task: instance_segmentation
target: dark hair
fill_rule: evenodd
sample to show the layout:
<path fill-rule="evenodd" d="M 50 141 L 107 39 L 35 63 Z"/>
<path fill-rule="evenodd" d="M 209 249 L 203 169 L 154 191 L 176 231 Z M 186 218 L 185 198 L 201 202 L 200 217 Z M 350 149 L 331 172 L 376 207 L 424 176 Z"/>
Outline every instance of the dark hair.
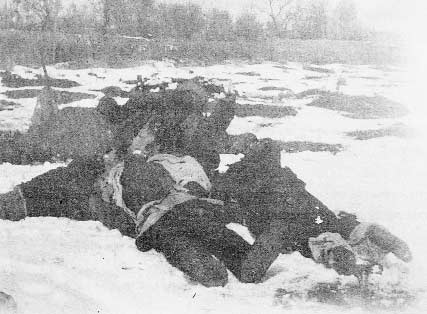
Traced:
<path fill-rule="evenodd" d="M 100 99 L 100 100 L 96 109 L 99 113 L 103 115 L 107 121 L 113 124 L 116 124 L 122 121 L 122 109 L 113 98 L 105 96 Z"/>

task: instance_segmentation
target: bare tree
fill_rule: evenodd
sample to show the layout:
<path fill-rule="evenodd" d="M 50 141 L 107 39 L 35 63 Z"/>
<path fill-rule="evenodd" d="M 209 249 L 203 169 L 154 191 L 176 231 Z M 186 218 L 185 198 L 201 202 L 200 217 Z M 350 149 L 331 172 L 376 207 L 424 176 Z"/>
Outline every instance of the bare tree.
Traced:
<path fill-rule="evenodd" d="M 287 28 L 287 24 L 291 15 L 290 8 L 294 1 L 295 0 L 266 0 L 267 8 L 263 10 L 269 16 L 273 30 L 276 36 L 281 37 L 283 32 Z"/>
<path fill-rule="evenodd" d="M 233 37 L 233 19 L 228 11 L 216 9 L 213 9 L 206 13 L 206 38 L 213 40 L 228 40 Z"/>
<path fill-rule="evenodd" d="M 31 22 L 35 23 L 40 26 L 41 31 L 54 31 L 56 26 L 56 20 L 62 7 L 61 0 L 14 0 L 14 3 L 20 15 L 25 17 L 26 22 Z"/>
<path fill-rule="evenodd" d="M 261 22 L 260 22 L 255 14 L 243 13 L 236 19 L 235 26 L 235 35 L 240 38 L 249 41 L 257 40 L 263 36 L 263 26 Z"/>
<path fill-rule="evenodd" d="M 56 31 L 56 21 L 62 6 L 61 5 L 61 0 L 13 0 L 20 15 L 25 17 L 25 19 L 39 25 L 42 36 L 40 40 L 40 51 L 41 63 L 45 77 L 46 85 L 49 85 L 49 78 L 46 67 L 47 44 L 49 43 L 49 36 Z"/>
<path fill-rule="evenodd" d="M 328 18 L 326 4 L 324 0 L 308 0 L 303 3 L 298 3 L 293 11 L 294 13 L 292 17 L 292 36 L 303 39 L 317 39 L 326 37 L 326 30 L 328 22 Z"/>
<path fill-rule="evenodd" d="M 358 39 L 360 36 L 360 28 L 358 18 L 358 14 L 356 6 L 354 0 L 340 0 L 337 5 L 334 11 L 334 34 L 337 39 L 346 39 L 344 40 L 353 39 Z"/>

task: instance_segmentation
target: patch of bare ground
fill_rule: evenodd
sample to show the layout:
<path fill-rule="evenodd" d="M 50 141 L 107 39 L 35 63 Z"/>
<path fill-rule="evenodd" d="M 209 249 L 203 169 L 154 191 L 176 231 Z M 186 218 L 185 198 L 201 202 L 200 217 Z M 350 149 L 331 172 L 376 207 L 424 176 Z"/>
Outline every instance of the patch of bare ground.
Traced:
<path fill-rule="evenodd" d="M 38 96 L 41 90 L 39 89 L 23 89 L 19 90 L 10 90 L 2 93 L 7 97 L 12 99 L 29 98 L 34 98 Z"/>
<path fill-rule="evenodd" d="M 330 94 L 330 92 L 324 90 L 318 89 L 309 89 L 302 92 L 295 94 L 295 96 L 297 99 L 301 99 L 307 97 L 313 96 L 326 95 Z"/>
<path fill-rule="evenodd" d="M 88 75 L 91 76 L 95 77 L 99 79 L 106 79 L 106 77 L 104 76 L 100 76 L 95 73 L 91 72 L 89 72 Z"/>
<path fill-rule="evenodd" d="M 348 136 L 352 137 L 357 140 L 366 140 L 383 137 L 388 136 L 399 137 L 404 138 L 410 136 L 411 132 L 410 128 L 400 122 L 389 127 L 379 129 L 363 130 L 358 130 L 344 133 Z"/>
<path fill-rule="evenodd" d="M 234 74 L 240 75 L 249 76 L 261 76 L 261 74 L 256 72 L 238 72 Z"/>
<path fill-rule="evenodd" d="M 306 70 L 321 73 L 329 74 L 334 73 L 334 71 L 326 68 L 311 66 L 303 66 L 303 69 Z"/>
<path fill-rule="evenodd" d="M 31 79 L 23 78 L 16 74 L 12 73 L 8 71 L 0 72 L 0 77 L 2 78 L 1 82 L 3 86 L 11 88 L 17 88 L 35 86 L 44 86 L 46 82 L 44 78 L 41 75 L 37 74 L 35 79 Z M 49 78 L 49 85 L 53 87 L 68 88 L 80 86 L 77 82 L 66 79 Z"/>
<path fill-rule="evenodd" d="M 348 284 L 344 285 L 340 283 L 318 283 L 307 291 L 288 289 L 276 289 L 275 299 L 279 303 L 286 304 L 291 301 L 301 300 L 308 301 L 312 301 L 335 306 L 339 306 L 344 309 L 353 308 L 361 308 L 369 312 L 386 311 L 401 311 L 407 308 L 417 301 L 417 291 L 408 291 L 402 288 L 396 287 L 392 287 L 389 289 L 380 288 L 372 284 L 366 287 L 354 284 Z"/>
<path fill-rule="evenodd" d="M 121 89 L 120 87 L 114 86 L 109 86 L 99 90 L 91 90 L 101 92 L 106 96 L 111 97 L 119 97 L 128 98 L 130 95 L 130 93 Z"/>
<path fill-rule="evenodd" d="M 281 69 L 285 71 L 292 69 L 293 68 L 283 65 L 275 65 L 272 67 L 276 68 Z"/>
<path fill-rule="evenodd" d="M 362 76 L 352 75 L 348 77 L 351 78 L 358 79 L 371 80 L 378 80 L 382 78 L 375 76 Z"/>
<path fill-rule="evenodd" d="M 17 103 L 10 101 L 2 99 L 0 101 L 0 111 L 12 110 L 16 108 L 22 106 L 18 103 Z"/>
<path fill-rule="evenodd" d="M 321 76 L 305 76 L 304 78 L 308 80 L 319 80 L 325 78 Z"/>
<path fill-rule="evenodd" d="M 294 107 L 288 106 L 262 105 L 264 104 L 235 104 L 235 115 L 239 117 L 243 117 L 256 116 L 268 118 L 281 118 L 289 116 L 296 116 L 298 112 Z"/>
<path fill-rule="evenodd" d="M 57 90 L 54 89 L 53 91 L 56 103 L 59 104 L 67 104 L 72 102 L 81 100 L 85 99 L 89 99 L 96 98 L 96 96 L 92 94 L 83 93 L 77 92 L 73 92 Z M 38 96 L 41 90 L 39 89 L 24 89 L 22 90 L 10 90 L 2 93 L 7 96 L 6 97 L 11 99 L 30 98 L 34 98 Z"/>
<path fill-rule="evenodd" d="M 258 80 L 265 82 L 276 81 L 280 81 L 280 79 L 266 78 L 261 78 Z"/>
<path fill-rule="evenodd" d="M 290 89 L 285 87 L 271 86 L 264 86 L 266 87 L 262 87 L 257 90 L 264 91 L 290 91 Z"/>
<path fill-rule="evenodd" d="M 24 149 L 21 144 L 22 134 L 21 132 L 13 131 L 8 131 L 0 130 L 0 163 L 8 162 L 12 162 L 14 164 L 22 164 L 22 157 Z"/>
<path fill-rule="evenodd" d="M 340 144 L 331 144 L 314 142 L 302 141 L 292 141 L 284 142 L 286 141 L 273 140 L 276 146 L 282 150 L 288 153 L 297 153 L 306 151 L 317 152 L 329 152 L 333 154 L 336 154 L 342 151 L 345 148 Z M 255 135 L 251 133 L 245 133 L 238 135 L 230 135 L 230 146 L 231 148 L 230 153 L 236 154 L 244 151 L 248 149 L 252 143 L 258 141 Z"/>
<path fill-rule="evenodd" d="M 382 96 L 366 96 L 362 95 L 358 96 L 345 95 L 341 93 L 325 91 L 313 89 L 297 94 L 297 98 L 303 98 L 309 96 L 318 96 L 307 106 L 313 106 L 336 111 L 343 112 L 344 116 L 355 119 L 369 119 L 392 118 L 402 117 L 408 114 L 409 110 L 403 105 L 399 103 Z"/>
<path fill-rule="evenodd" d="M 289 153 L 296 153 L 305 151 L 318 152 L 329 152 L 333 154 L 336 154 L 340 152 L 345 148 L 340 144 L 331 144 L 315 142 L 301 141 L 291 141 L 287 142 L 279 141 L 274 141 L 281 147 L 282 151 Z"/>

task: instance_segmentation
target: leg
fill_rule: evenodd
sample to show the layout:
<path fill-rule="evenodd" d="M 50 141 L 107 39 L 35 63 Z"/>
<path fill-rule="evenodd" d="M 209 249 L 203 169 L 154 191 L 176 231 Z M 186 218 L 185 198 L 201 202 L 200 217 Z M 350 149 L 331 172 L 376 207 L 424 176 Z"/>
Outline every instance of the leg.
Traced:
<path fill-rule="evenodd" d="M 111 229 L 118 229 L 122 234 L 133 237 L 135 236 L 135 225 L 132 219 L 120 208 L 112 204 L 104 202 L 98 194 L 93 192 L 93 183 L 98 172 L 96 164 L 90 163 L 75 163 L 68 166 L 55 169 L 47 172 L 37 177 L 30 181 L 17 186 L 13 191 L 0 195 L 0 219 L 15 220 L 23 219 L 28 216 L 33 217 L 43 216 L 62 217 L 78 220 L 94 220 L 99 221 L 107 227 Z"/>
<path fill-rule="evenodd" d="M 247 254 L 249 253 L 252 248 L 252 246 L 244 240 L 237 234 L 233 231 L 226 228 L 224 228 L 220 234 L 216 236 L 214 240 L 206 241 L 205 244 L 210 253 L 217 257 L 217 258 L 223 262 L 227 269 L 231 271 L 240 281 L 242 281 L 241 277 L 242 261 L 246 259 Z"/>
<path fill-rule="evenodd" d="M 28 216 L 36 217 L 41 216 L 65 217 L 78 220 L 88 220 L 92 219 L 89 209 L 89 197 L 94 191 L 94 184 L 96 179 L 102 170 L 102 165 L 96 160 L 81 160 L 79 161 L 74 161 L 66 167 L 56 168 L 34 178 L 30 181 L 19 185 L 26 202 Z"/>
<path fill-rule="evenodd" d="M 192 279 L 208 287 L 223 286 L 228 282 L 228 275 L 225 267 L 218 259 L 214 258 L 204 245 L 195 238 L 181 232 L 173 228 L 162 229 L 162 224 L 160 221 L 155 227 L 147 231 L 157 238 L 153 242 L 153 248 L 162 253 L 171 265 L 179 269 Z M 140 249 L 140 244 L 137 238 L 137 245 Z"/>
<path fill-rule="evenodd" d="M 236 276 L 240 271 L 240 262 L 247 249 L 250 245 L 236 234 L 226 228 L 224 223 L 220 218 L 220 208 L 216 205 L 200 201 L 192 201 L 177 206 L 171 211 L 166 214 L 154 225 L 136 240 L 137 247 L 143 252 L 153 248 L 163 253 L 169 262 L 195 280 L 206 286 L 224 286 L 227 281 L 227 272 L 223 262 Z"/>
<path fill-rule="evenodd" d="M 0 196 L 0 205 L 3 219 L 17 220 L 29 216 L 35 217 L 40 216 L 69 217 L 73 219 L 86 220 L 92 218 L 88 207 L 89 197 L 93 191 L 93 184 L 98 173 L 97 164 L 93 162 L 72 162 L 66 167 L 56 168 L 34 178 L 28 182 L 23 183 L 19 185 L 12 191 Z"/>
<path fill-rule="evenodd" d="M 224 263 L 227 268 L 242 282 L 257 282 L 263 277 L 270 266 L 280 253 L 285 241 L 284 233 L 290 230 L 285 228 L 283 223 L 275 225 L 258 238 L 254 245 L 250 245 L 234 232 L 226 228 L 226 223 L 221 220 L 221 213 L 224 209 L 215 205 L 199 201 L 192 201 L 178 206 L 172 211 L 163 216 L 158 222 L 137 239 L 137 247 L 143 251 L 153 248 L 164 253 L 170 263 L 205 285 L 210 285 L 209 282 L 219 282 L 218 276 L 226 269 L 218 260 Z M 212 255 L 219 259 L 214 259 Z"/>

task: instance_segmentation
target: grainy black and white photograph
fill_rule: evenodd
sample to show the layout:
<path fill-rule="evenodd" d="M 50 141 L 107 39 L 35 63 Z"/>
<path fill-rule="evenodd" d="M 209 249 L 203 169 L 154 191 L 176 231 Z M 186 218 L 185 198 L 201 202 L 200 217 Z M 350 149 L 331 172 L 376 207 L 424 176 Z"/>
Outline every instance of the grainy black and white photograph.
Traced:
<path fill-rule="evenodd" d="M 308 314 L 427 313 L 427 226 L 427 104 L 425 100 L 427 3 L 419 0 L 0 0 L 0 314 L 168 314 L 173 313 L 204 314 Z"/>

